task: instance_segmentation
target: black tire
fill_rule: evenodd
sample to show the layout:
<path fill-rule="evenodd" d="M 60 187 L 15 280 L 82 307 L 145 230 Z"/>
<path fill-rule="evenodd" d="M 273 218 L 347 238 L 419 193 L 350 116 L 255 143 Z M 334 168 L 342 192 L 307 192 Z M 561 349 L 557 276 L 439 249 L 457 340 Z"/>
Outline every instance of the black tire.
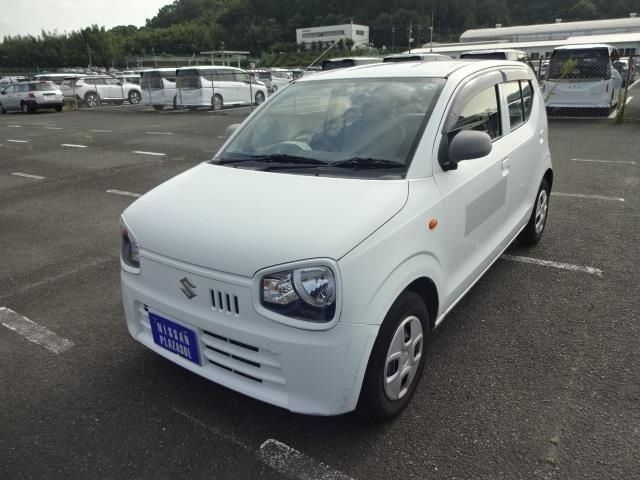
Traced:
<path fill-rule="evenodd" d="M 141 93 L 135 90 L 133 90 L 129 92 L 128 99 L 129 103 L 133 105 L 136 105 L 140 103 L 142 99 Z"/>
<path fill-rule="evenodd" d="M 216 94 L 212 97 L 211 102 L 211 109 L 215 111 L 222 110 L 224 104 L 222 96 L 218 94 Z"/>
<path fill-rule="evenodd" d="M 21 111 L 26 114 L 30 114 L 34 111 L 33 110 L 27 103 L 23 102 L 21 102 Z"/>
<path fill-rule="evenodd" d="M 3 105 L 0 102 L 0 114 L 7 114 L 7 112 Z"/>
<path fill-rule="evenodd" d="M 62 106 L 56 106 L 55 109 L 55 111 L 59 113 L 62 112 L 63 108 Z"/>
<path fill-rule="evenodd" d="M 100 99 L 99 95 L 95 92 L 89 92 L 84 95 L 84 102 L 87 107 L 91 108 L 95 108 L 99 106 L 100 104 Z"/>
<path fill-rule="evenodd" d="M 159 111 L 163 110 L 164 109 L 164 105 L 153 105 L 154 110 Z"/>
<path fill-rule="evenodd" d="M 265 100 L 265 96 L 263 92 L 262 91 L 258 91 L 255 96 L 255 104 L 257 105 L 261 105 Z"/>
<path fill-rule="evenodd" d="M 406 290 L 398 298 L 391 307 L 382 324 L 370 356 L 357 407 L 357 413 L 375 422 L 381 422 L 389 420 L 401 413 L 410 401 L 419 383 L 426 361 L 426 345 L 428 340 L 430 323 L 428 311 L 422 298 L 415 293 Z M 417 317 L 422 328 L 422 339 L 420 347 L 420 356 L 417 369 L 406 392 L 399 399 L 390 399 L 385 389 L 385 379 L 388 373 L 387 362 L 387 355 L 394 337 L 400 326 L 406 322 L 410 317 Z"/>
<path fill-rule="evenodd" d="M 548 217 L 548 211 L 550 202 L 551 190 L 549 185 L 546 179 L 543 179 L 536 195 L 536 198 L 529 221 L 517 238 L 518 243 L 524 246 L 532 246 L 538 243 L 544 234 L 544 231 Z M 544 209 L 541 225 L 538 225 L 540 212 L 539 207 Z M 544 198 L 544 208 L 541 204 L 543 196 Z"/>
<path fill-rule="evenodd" d="M 174 96 L 173 103 L 173 109 L 176 110 L 178 108 L 177 103 L 177 96 Z"/>

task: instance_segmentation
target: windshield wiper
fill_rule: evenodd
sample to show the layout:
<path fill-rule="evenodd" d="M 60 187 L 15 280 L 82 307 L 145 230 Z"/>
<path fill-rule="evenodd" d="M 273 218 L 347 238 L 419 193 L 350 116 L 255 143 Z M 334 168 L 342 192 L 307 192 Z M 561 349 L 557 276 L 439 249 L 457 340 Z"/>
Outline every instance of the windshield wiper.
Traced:
<path fill-rule="evenodd" d="M 246 162 L 249 163 L 256 162 L 258 163 L 304 165 L 308 166 L 323 165 L 327 165 L 326 162 L 306 157 L 286 154 L 272 154 L 268 155 L 250 155 L 240 158 L 222 159 L 217 163 L 221 165 L 238 164 Z"/>
<path fill-rule="evenodd" d="M 328 165 L 332 167 L 341 168 L 347 168 L 355 170 L 380 169 L 391 169 L 406 168 L 406 165 L 402 163 L 394 161 L 379 159 L 364 157 L 355 157 L 350 159 L 329 163 Z"/>

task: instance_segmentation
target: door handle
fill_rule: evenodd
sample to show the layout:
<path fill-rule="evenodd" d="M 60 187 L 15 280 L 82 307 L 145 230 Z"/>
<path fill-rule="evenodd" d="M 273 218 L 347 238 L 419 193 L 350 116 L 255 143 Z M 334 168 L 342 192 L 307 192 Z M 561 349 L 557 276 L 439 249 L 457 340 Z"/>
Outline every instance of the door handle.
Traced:
<path fill-rule="evenodd" d="M 509 158 L 507 158 L 502 161 L 502 171 L 507 173 L 510 168 L 511 162 Z"/>

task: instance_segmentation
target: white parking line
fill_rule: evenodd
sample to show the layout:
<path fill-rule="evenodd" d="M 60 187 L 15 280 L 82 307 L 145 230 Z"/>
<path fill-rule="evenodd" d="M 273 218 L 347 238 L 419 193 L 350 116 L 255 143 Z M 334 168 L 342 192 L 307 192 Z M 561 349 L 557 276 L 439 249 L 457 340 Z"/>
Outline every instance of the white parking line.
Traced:
<path fill-rule="evenodd" d="M 603 271 L 596 268 L 565 263 L 544 260 L 533 258 L 503 254 L 501 258 L 505 260 L 536 265 L 577 272 L 590 274 L 602 277 Z"/>
<path fill-rule="evenodd" d="M 173 133 L 171 132 L 146 132 L 146 134 L 153 135 L 173 135 Z"/>
<path fill-rule="evenodd" d="M 136 193 L 118 190 L 107 190 L 106 192 L 108 193 L 137 198 L 141 197 L 142 195 Z"/>
<path fill-rule="evenodd" d="M 166 156 L 166 154 L 164 153 L 151 152 L 143 151 L 133 151 L 132 153 L 141 155 L 160 156 Z"/>
<path fill-rule="evenodd" d="M 8 139 L 7 142 L 14 143 L 26 143 L 30 142 L 28 140 L 24 140 Z"/>
<path fill-rule="evenodd" d="M 273 439 L 269 439 L 260 446 L 260 457 L 263 462 L 282 474 L 291 477 L 303 480 L 351 480 L 351 477 L 331 468 L 325 464 L 317 461 L 309 457 L 295 449 L 283 443 Z"/>
<path fill-rule="evenodd" d="M 70 340 L 60 337 L 53 332 L 21 315 L 5 307 L 0 307 L 0 323 L 7 328 L 23 336 L 28 340 L 45 348 L 54 353 L 59 354 L 70 348 L 74 345 Z"/>
<path fill-rule="evenodd" d="M 598 195 L 592 195 L 572 193 L 552 192 L 552 196 L 565 197 L 569 197 L 589 199 L 594 199 L 599 200 L 610 201 L 625 202 L 624 198 L 615 197 L 611 197 Z"/>
<path fill-rule="evenodd" d="M 61 127 L 51 127 L 48 126 L 44 127 L 45 129 L 52 130 L 63 130 L 63 128 Z"/>
<path fill-rule="evenodd" d="M 5 125 L 9 128 L 22 128 L 22 126 L 20 125 Z"/>
<path fill-rule="evenodd" d="M 89 147 L 85 145 L 69 144 L 61 144 L 61 146 L 71 148 L 87 148 Z"/>
<path fill-rule="evenodd" d="M 96 133 L 110 133 L 114 132 L 112 130 L 98 129 L 92 129 L 89 131 Z"/>
<path fill-rule="evenodd" d="M 322 463 L 275 439 L 268 439 L 257 450 L 246 442 L 231 433 L 226 432 L 215 426 L 210 425 L 184 411 L 174 407 L 173 411 L 199 426 L 221 438 L 243 449 L 256 457 L 262 462 L 288 478 L 303 480 L 352 480 L 352 478 Z"/>
<path fill-rule="evenodd" d="M 627 105 L 633 100 L 634 96 L 629 96 L 626 101 L 625 104 L 626 105 Z"/>
<path fill-rule="evenodd" d="M 33 175 L 19 172 L 15 172 L 10 175 L 21 177 L 39 180 L 42 180 L 46 178 L 42 176 Z"/>
<path fill-rule="evenodd" d="M 597 163 L 614 164 L 627 164 L 634 165 L 637 163 L 634 161 L 627 161 L 607 160 L 589 159 L 585 159 L 573 158 L 572 161 L 579 162 Z"/>

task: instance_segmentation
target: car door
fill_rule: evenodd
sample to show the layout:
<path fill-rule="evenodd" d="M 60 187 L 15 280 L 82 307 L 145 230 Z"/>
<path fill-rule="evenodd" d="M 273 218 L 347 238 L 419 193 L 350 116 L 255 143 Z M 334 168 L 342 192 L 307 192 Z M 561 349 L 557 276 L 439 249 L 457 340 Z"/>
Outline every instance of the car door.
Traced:
<path fill-rule="evenodd" d="M 15 97 L 17 92 L 17 85 L 11 85 L 7 87 L 5 95 L 1 95 L 1 101 L 6 111 L 7 110 L 16 109 L 15 101 Z"/>
<path fill-rule="evenodd" d="M 218 94 L 222 96 L 225 105 L 237 103 L 238 95 L 233 71 L 224 69 L 219 69 L 214 76 L 214 89 Z"/>
<path fill-rule="evenodd" d="M 509 80 L 501 84 L 502 97 L 505 107 L 505 115 L 508 119 L 506 139 L 511 150 L 509 171 L 511 184 L 511 209 L 509 223 L 513 229 L 518 229 L 524 225 L 530 216 L 531 210 L 540 180 L 535 178 L 539 171 L 539 165 L 543 159 L 541 155 L 542 145 L 546 142 L 547 134 L 544 130 L 538 130 L 540 112 L 536 111 L 533 118 L 531 118 L 534 107 L 534 102 L 538 101 L 532 82 L 525 71 L 520 72 L 504 72 Z"/>
<path fill-rule="evenodd" d="M 505 127 L 500 101 L 499 85 L 502 77 L 497 71 L 476 77 L 457 89 L 445 118 L 439 141 L 435 151 L 434 179 L 442 196 L 443 211 L 448 215 L 440 224 L 449 240 L 447 248 L 448 254 L 442 260 L 445 275 L 444 308 L 449 308 L 473 283 L 507 245 L 510 239 L 507 221 L 510 208 L 509 201 L 511 152 L 504 136 Z M 442 157 L 448 153 L 448 146 L 458 133 L 464 130 L 474 130 L 486 132 L 492 138 L 492 151 L 488 156 L 458 163 L 457 169 L 445 171 L 441 165 L 446 164 Z"/>
<path fill-rule="evenodd" d="M 236 84 L 237 92 L 237 101 L 243 104 L 248 104 L 252 103 L 252 92 L 254 96 L 256 92 L 253 92 L 253 87 L 250 82 L 250 76 L 244 72 L 236 71 L 234 73 L 234 79 Z"/>

